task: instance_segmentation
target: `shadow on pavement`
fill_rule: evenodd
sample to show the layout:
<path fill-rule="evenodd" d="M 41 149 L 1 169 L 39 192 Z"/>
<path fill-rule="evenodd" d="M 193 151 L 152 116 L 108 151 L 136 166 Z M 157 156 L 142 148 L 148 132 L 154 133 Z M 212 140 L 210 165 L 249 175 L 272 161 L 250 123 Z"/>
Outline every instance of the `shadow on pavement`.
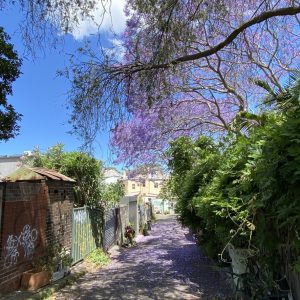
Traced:
<path fill-rule="evenodd" d="M 149 235 L 151 236 L 144 237 L 136 247 L 121 250 L 118 256 L 114 258 L 112 264 L 92 274 L 88 274 L 79 281 L 77 285 L 64 290 L 55 299 L 176 299 L 232 299 L 231 292 L 229 287 L 214 268 L 210 260 L 203 255 L 191 236 L 187 231 L 180 226 L 174 218 L 170 218 L 157 221 Z"/>

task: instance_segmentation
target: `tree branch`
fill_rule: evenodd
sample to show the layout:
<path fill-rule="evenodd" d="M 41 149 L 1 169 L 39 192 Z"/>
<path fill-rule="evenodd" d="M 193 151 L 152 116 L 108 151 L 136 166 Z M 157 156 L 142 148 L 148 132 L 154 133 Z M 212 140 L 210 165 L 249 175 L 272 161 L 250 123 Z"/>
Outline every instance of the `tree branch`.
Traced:
<path fill-rule="evenodd" d="M 227 38 L 215 46 L 209 49 L 193 54 L 183 56 L 175 59 L 167 63 L 159 64 L 138 64 L 126 65 L 116 68 L 117 73 L 119 71 L 132 74 L 145 70 L 164 69 L 180 64 L 180 63 L 197 60 L 201 58 L 208 57 L 216 53 L 234 41 L 237 37 L 237 36 L 248 28 L 252 26 L 263 22 L 271 18 L 279 16 L 290 16 L 295 15 L 300 13 L 300 6 L 295 7 L 287 7 L 265 12 L 259 15 L 244 23 L 230 34 L 229 34 Z"/>

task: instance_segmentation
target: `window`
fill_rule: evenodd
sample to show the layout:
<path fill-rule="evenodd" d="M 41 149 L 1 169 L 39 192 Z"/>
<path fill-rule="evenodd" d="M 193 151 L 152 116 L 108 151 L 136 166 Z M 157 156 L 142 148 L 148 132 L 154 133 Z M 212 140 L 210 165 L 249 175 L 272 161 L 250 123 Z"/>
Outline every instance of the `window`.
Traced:
<path fill-rule="evenodd" d="M 154 188 L 158 188 L 158 183 L 156 181 L 154 184 Z"/>
<path fill-rule="evenodd" d="M 132 187 L 132 189 L 135 189 L 135 184 L 133 182 Z"/>
<path fill-rule="evenodd" d="M 142 185 L 144 188 L 146 185 L 144 181 Z"/>

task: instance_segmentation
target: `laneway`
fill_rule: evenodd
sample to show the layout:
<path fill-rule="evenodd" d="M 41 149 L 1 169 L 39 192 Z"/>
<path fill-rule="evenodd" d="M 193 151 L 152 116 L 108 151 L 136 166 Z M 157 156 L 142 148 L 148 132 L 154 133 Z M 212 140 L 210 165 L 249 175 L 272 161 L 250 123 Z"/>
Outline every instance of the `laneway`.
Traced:
<path fill-rule="evenodd" d="M 210 260 L 203 256 L 188 231 L 180 226 L 174 217 L 170 217 L 156 222 L 149 236 L 140 238 L 138 246 L 127 249 L 121 249 L 120 253 L 113 258 L 113 263 L 95 273 L 88 274 L 81 279 L 76 285 L 64 289 L 56 296 L 56 300 L 67 299 L 180 299 L 230 299 L 229 294 L 229 290 L 225 282 L 211 264 Z"/>

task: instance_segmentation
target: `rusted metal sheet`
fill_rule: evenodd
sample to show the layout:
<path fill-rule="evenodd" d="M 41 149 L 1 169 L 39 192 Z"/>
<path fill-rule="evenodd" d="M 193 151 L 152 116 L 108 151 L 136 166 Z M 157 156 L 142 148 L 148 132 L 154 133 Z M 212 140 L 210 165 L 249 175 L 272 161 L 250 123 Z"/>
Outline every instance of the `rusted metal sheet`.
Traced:
<path fill-rule="evenodd" d="M 71 178 L 66 176 L 56 171 L 44 168 L 29 168 L 33 171 L 41 175 L 43 175 L 54 180 L 60 180 L 72 182 L 74 182 L 76 181 Z"/>
<path fill-rule="evenodd" d="M 14 172 L 8 176 L 4 177 L 4 181 L 10 182 L 23 181 L 28 181 L 43 180 L 48 179 L 53 180 L 66 181 L 71 182 L 75 182 L 75 180 L 57 172 L 53 170 L 42 168 L 37 168 L 21 167 Z"/>

